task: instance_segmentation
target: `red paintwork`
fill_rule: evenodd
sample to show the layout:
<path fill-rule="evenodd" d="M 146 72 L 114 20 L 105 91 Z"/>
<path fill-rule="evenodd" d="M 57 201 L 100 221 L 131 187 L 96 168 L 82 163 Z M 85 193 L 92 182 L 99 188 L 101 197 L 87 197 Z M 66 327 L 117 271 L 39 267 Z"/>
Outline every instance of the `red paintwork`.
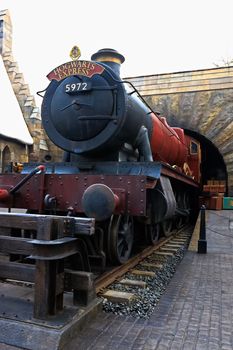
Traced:
<path fill-rule="evenodd" d="M 57 67 L 50 72 L 46 77 L 50 80 L 55 80 L 59 81 L 69 76 L 78 75 L 82 75 L 90 78 L 94 75 L 97 74 L 101 74 L 104 70 L 104 68 L 100 65 L 89 61 L 75 60 L 77 61 L 73 61 L 65 63 Z"/>
<path fill-rule="evenodd" d="M 115 208 L 118 208 L 120 205 L 120 200 L 119 196 L 118 196 L 115 194 L 114 194 Z"/>
<path fill-rule="evenodd" d="M 40 171 L 45 172 L 46 168 L 45 165 L 40 165 L 37 167 L 38 171 Z"/>
<path fill-rule="evenodd" d="M 38 174 L 29 179 L 14 195 L 9 197 L 9 200 L 0 201 L 0 206 L 6 208 L 10 207 L 19 208 L 23 208 L 43 212 L 44 208 L 44 199 L 46 194 L 56 198 L 56 210 L 62 212 L 68 212 L 72 207 L 75 214 L 83 213 L 81 200 L 84 192 L 90 185 L 99 183 L 104 184 L 113 191 L 116 202 L 115 214 L 127 213 L 134 216 L 146 216 L 146 201 L 147 177 L 142 175 L 136 176 L 120 175 L 93 175 L 77 174 L 79 175 L 67 174 L 62 175 L 54 174 Z M 23 179 L 26 175 L 16 174 L 5 174 L 0 176 L 0 180 L 1 188 L 7 190 L 10 186 L 13 187 Z"/>
<path fill-rule="evenodd" d="M 196 180 L 194 181 L 200 182 L 201 176 L 200 172 L 201 156 L 201 151 L 199 142 L 191 137 L 187 135 L 185 135 L 185 143 L 187 144 L 188 148 L 188 152 L 187 163 L 190 169 L 190 174 L 187 174 L 190 176 L 194 178 Z M 191 146 L 191 142 L 194 142 L 197 146 L 197 153 L 193 153 L 192 154 L 190 144 Z"/>
<path fill-rule="evenodd" d="M 19 183 L 26 175 L 18 174 L 8 174 L 0 175 L 1 190 L 9 196 L 0 198 L 0 206 L 7 208 L 11 207 L 16 208 L 23 208 L 38 212 L 43 213 L 45 209 L 44 204 L 44 199 L 47 194 L 56 198 L 56 208 L 57 212 L 67 212 L 72 210 L 74 214 L 78 214 L 83 213 L 83 210 L 81 201 L 83 194 L 88 187 L 94 184 L 105 184 L 113 191 L 115 200 L 115 209 L 114 214 L 121 214 L 126 213 L 133 216 L 146 216 L 147 202 L 147 189 L 151 189 L 155 187 L 156 183 L 155 179 L 152 180 L 142 175 L 93 175 L 79 174 L 75 175 L 71 174 L 37 174 L 32 177 L 13 195 L 9 195 L 9 189 L 13 187 Z M 172 168 L 167 165 L 162 166 L 161 174 L 181 181 L 198 188 L 198 184 L 190 178 Z"/>
<path fill-rule="evenodd" d="M 174 179 L 181 181 L 181 182 L 192 186 L 197 188 L 199 187 L 199 183 L 193 178 L 189 176 L 186 176 L 182 171 L 182 169 L 178 169 L 172 168 L 168 165 L 164 163 L 161 172 L 161 174 Z"/>
<path fill-rule="evenodd" d="M 167 163 L 171 165 L 175 165 L 181 167 L 187 160 L 187 153 L 188 155 L 187 147 L 184 141 L 184 133 L 183 129 L 177 128 L 173 128 L 168 125 L 165 118 L 159 117 L 152 113 L 151 115 L 153 127 L 152 129 L 152 133 L 150 141 L 154 160 L 161 161 Z"/>
<path fill-rule="evenodd" d="M 9 193 L 6 189 L 2 189 L 1 187 L 0 192 L 0 201 L 4 201 L 9 198 Z"/>

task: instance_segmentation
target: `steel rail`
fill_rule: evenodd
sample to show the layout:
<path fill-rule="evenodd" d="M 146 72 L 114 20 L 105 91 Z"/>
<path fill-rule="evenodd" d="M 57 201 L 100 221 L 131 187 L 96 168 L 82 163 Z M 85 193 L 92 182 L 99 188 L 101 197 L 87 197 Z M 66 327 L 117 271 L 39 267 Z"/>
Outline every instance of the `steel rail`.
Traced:
<path fill-rule="evenodd" d="M 167 238 L 162 238 L 159 242 L 158 244 L 151 246 L 147 247 L 142 251 L 135 256 L 131 258 L 125 263 L 112 269 L 111 271 L 106 272 L 99 277 L 95 280 L 95 286 L 96 292 L 97 294 L 101 294 L 107 287 L 119 278 L 121 277 L 143 260 L 148 256 L 158 250 L 164 245 L 168 242 L 173 239 L 180 233 L 184 230 L 190 226 L 186 225 Z"/>

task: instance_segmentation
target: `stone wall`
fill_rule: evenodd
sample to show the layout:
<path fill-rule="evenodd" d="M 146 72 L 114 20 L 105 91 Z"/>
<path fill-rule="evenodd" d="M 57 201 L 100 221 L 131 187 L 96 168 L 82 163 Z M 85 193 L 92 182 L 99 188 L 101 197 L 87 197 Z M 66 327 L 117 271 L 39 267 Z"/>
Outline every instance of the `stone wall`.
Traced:
<path fill-rule="evenodd" d="M 2 137 L 0 137 L 0 173 L 5 171 L 10 162 L 16 162 L 20 163 L 27 162 L 28 160 L 28 153 L 29 151 L 28 146 L 16 141 L 12 140 Z"/>

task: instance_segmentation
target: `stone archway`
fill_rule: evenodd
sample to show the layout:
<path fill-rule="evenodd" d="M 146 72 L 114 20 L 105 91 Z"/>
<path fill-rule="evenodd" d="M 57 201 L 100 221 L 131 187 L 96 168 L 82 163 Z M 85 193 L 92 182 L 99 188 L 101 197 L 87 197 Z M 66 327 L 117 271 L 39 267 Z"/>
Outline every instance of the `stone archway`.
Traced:
<path fill-rule="evenodd" d="M 158 112 L 167 118 L 168 123 L 172 126 L 179 126 L 197 135 L 199 134 L 207 154 L 211 154 L 212 161 L 215 161 L 218 169 L 224 170 L 226 179 L 228 179 L 228 195 L 233 196 L 233 67 L 221 67 L 202 70 L 162 74 L 156 75 L 127 78 L 126 79 L 135 85 L 137 89 L 153 110 Z M 206 157 L 205 161 L 208 165 L 210 160 Z"/>
<path fill-rule="evenodd" d="M 6 145 L 3 150 L 2 153 L 2 173 L 7 172 L 7 168 L 8 168 L 11 161 L 11 155 L 10 148 Z"/>
<path fill-rule="evenodd" d="M 168 122 L 172 126 L 178 126 L 184 128 L 189 133 L 200 140 L 202 146 L 203 160 L 202 165 L 203 177 L 203 181 L 207 180 L 216 176 L 216 179 L 228 181 L 228 190 L 229 194 L 233 195 L 233 89 L 228 90 L 199 92 L 146 97 L 146 101 L 156 110 L 166 117 Z"/>

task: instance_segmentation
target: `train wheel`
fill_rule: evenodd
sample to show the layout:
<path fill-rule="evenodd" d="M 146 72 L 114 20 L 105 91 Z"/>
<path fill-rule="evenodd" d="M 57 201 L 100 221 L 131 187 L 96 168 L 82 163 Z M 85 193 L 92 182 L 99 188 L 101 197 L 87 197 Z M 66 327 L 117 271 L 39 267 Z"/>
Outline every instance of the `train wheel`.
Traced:
<path fill-rule="evenodd" d="M 187 215 L 182 217 L 182 225 L 184 225 L 188 223 L 189 221 L 190 204 L 189 197 L 187 191 L 186 193 L 185 191 L 182 195 L 182 209 L 186 210 L 187 211 Z"/>
<path fill-rule="evenodd" d="M 172 233 L 172 224 L 173 226 L 172 220 L 168 220 L 170 219 L 163 221 L 162 224 L 162 231 L 165 237 L 169 237 Z"/>
<path fill-rule="evenodd" d="M 110 221 L 108 232 L 108 257 L 111 263 L 117 264 L 121 264 L 125 262 L 129 259 L 131 252 L 133 244 L 134 239 L 133 228 L 133 217 L 126 215 L 127 216 L 119 215 L 113 215 Z"/>
<path fill-rule="evenodd" d="M 178 193 L 177 196 L 177 202 L 178 208 L 180 208 L 182 210 L 186 210 L 188 211 L 190 206 L 189 202 L 189 198 L 187 193 L 185 192 L 183 193 Z M 189 218 L 188 213 L 187 216 L 181 215 L 183 216 L 178 216 L 176 222 L 176 226 L 179 230 L 182 226 L 188 222 Z"/>
<path fill-rule="evenodd" d="M 160 224 L 155 224 L 153 225 L 146 225 L 146 240 L 147 244 L 151 245 L 155 245 L 158 240 L 160 231 Z"/>
<path fill-rule="evenodd" d="M 183 222 L 184 220 L 184 224 L 187 224 L 189 222 L 190 212 L 190 199 L 188 193 L 186 193 L 188 192 L 184 193 L 184 207 L 187 211 L 188 214 L 187 215 L 184 219 Z"/>

